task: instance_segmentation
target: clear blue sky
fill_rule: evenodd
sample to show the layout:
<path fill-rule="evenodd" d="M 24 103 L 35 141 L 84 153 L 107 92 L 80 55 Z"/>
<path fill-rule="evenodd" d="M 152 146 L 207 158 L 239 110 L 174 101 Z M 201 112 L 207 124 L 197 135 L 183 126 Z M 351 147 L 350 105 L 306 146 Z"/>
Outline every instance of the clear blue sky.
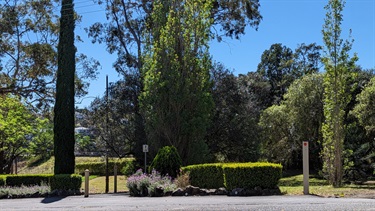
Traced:
<path fill-rule="evenodd" d="M 261 5 L 260 9 L 263 19 L 259 26 L 258 32 L 248 26 L 244 36 L 239 40 L 233 40 L 228 38 L 221 42 L 212 41 L 210 45 L 210 51 L 214 60 L 222 63 L 236 74 L 245 74 L 251 71 L 255 71 L 260 60 L 261 54 L 274 43 L 280 43 L 294 50 L 299 44 L 304 43 L 309 44 L 314 42 L 320 45 L 323 45 L 321 32 L 326 12 L 323 8 L 329 0 L 260 0 Z M 343 13 L 342 34 L 342 38 L 347 38 L 349 30 L 352 29 L 352 37 L 355 39 L 351 53 L 357 52 L 359 59 L 357 64 L 366 69 L 375 68 L 375 0 L 347 0 Z M 103 96 L 105 89 L 105 76 L 109 75 L 109 81 L 113 82 L 119 79 L 118 75 L 112 67 L 112 63 L 115 61 L 116 55 L 111 55 L 105 51 L 105 45 L 92 44 L 83 30 L 86 27 L 93 23 L 105 20 L 104 7 L 95 5 L 91 1 L 83 0 L 76 0 L 75 6 L 78 13 L 82 14 L 83 18 L 81 23 L 76 26 L 76 34 L 81 36 L 85 43 L 76 43 L 78 51 L 83 53 L 100 61 L 102 68 L 99 76 L 97 80 L 91 82 L 88 96 Z M 81 104 L 77 104 L 78 107 L 88 106 L 93 98 L 85 98 Z"/>

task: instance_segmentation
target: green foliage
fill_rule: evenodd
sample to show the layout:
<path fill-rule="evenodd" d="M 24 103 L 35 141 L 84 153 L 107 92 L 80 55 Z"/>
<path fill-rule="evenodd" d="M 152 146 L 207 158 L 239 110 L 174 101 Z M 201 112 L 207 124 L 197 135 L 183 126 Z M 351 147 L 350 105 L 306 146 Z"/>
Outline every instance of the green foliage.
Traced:
<path fill-rule="evenodd" d="M 255 163 L 223 163 L 207 164 L 193 165 L 187 166 L 182 168 L 184 172 L 189 172 L 190 178 L 190 183 L 195 186 L 202 188 L 215 188 L 226 187 L 228 191 L 237 188 L 247 188 L 249 189 L 257 187 L 268 188 L 274 188 L 277 186 L 278 182 L 282 175 L 282 165 L 278 164 L 270 163 L 262 163 L 259 162 Z"/>
<path fill-rule="evenodd" d="M 263 139 L 262 144 L 262 153 L 264 158 L 271 162 L 281 163 L 287 169 L 293 168 L 294 169 L 302 168 L 301 164 L 302 156 L 301 150 L 303 141 L 309 141 L 311 154 L 311 167 L 320 171 L 321 165 L 319 154 L 321 147 L 319 143 L 322 137 L 321 128 L 323 120 L 323 76 L 320 74 L 308 74 L 299 79 L 295 80 L 289 88 L 281 104 L 272 106 L 263 111 L 259 123 L 263 130 L 262 135 Z"/>
<path fill-rule="evenodd" d="M 0 175 L 0 187 L 3 186 L 5 186 L 6 182 L 6 175 Z"/>
<path fill-rule="evenodd" d="M 34 125 L 33 134 L 32 139 L 28 148 L 28 154 L 32 157 L 39 157 L 40 161 L 45 161 L 49 159 L 53 154 L 53 124 L 49 119 L 45 118 L 46 119 L 37 118 Z"/>
<path fill-rule="evenodd" d="M 224 177 L 224 183 L 227 190 L 232 190 L 236 188 L 242 188 L 251 189 L 257 187 L 272 189 L 277 187 L 278 182 L 282 175 L 282 167 L 280 164 L 264 163 L 243 163 L 241 164 L 235 163 L 223 165 Z"/>
<path fill-rule="evenodd" d="M 55 163 L 54 174 L 70 174 L 74 173 L 75 159 L 74 151 L 75 139 L 74 135 L 75 121 L 75 107 L 74 103 L 75 91 L 76 57 L 76 49 L 74 45 L 74 30 L 75 26 L 74 7 L 73 0 L 62 0 L 61 5 L 60 31 L 58 46 L 58 66 L 56 84 L 56 98 L 54 108 L 54 149 Z"/>
<path fill-rule="evenodd" d="M 193 165 L 187 166 L 182 168 L 183 172 L 189 174 L 190 182 L 191 185 L 202 188 L 217 189 L 223 187 L 224 187 L 224 178 L 223 176 L 224 174 L 222 166 L 225 164 L 219 163 L 215 163 L 213 164 L 203 164 Z"/>
<path fill-rule="evenodd" d="M 257 124 L 259 119 L 260 111 L 263 107 L 263 100 L 270 99 L 267 95 L 267 90 L 269 90 L 268 83 L 265 84 L 257 74 L 241 75 L 237 77 L 221 64 L 215 64 L 211 71 L 211 80 L 213 84 L 211 91 L 215 105 L 211 126 L 209 127 L 206 141 L 210 151 L 215 157 L 217 162 L 238 162 L 257 161 L 259 157 L 259 128 Z"/>
<path fill-rule="evenodd" d="M 86 162 L 82 163 L 77 163 L 75 166 L 75 173 L 83 175 L 85 170 L 88 169 L 91 175 L 105 175 L 106 172 L 105 168 L 106 170 L 105 162 Z M 134 161 L 134 159 L 123 159 L 119 161 L 110 161 L 108 162 L 108 166 L 110 174 L 113 174 L 115 163 L 117 166 L 117 174 L 122 173 L 122 169 L 127 166 L 132 164 Z"/>
<path fill-rule="evenodd" d="M 351 91 L 349 84 L 350 80 L 356 76 L 353 73 L 355 63 L 358 59 L 356 55 L 350 58 L 349 53 L 352 47 L 353 39 L 344 41 L 341 37 L 342 12 L 344 7 L 345 1 L 339 0 L 330 0 L 325 8 L 327 11 L 325 21 L 322 32 L 325 46 L 324 50 L 325 54 L 322 59 L 326 72 L 324 76 L 324 111 L 325 121 L 322 127 L 323 134 L 322 149 L 323 168 L 322 172 L 334 187 L 338 187 L 342 185 L 343 171 L 343 158 L 345 131 L 345 124 L 344 122 L 345 110 L 350 101 Z"/>
<path fill-rule="evenodd" d="M 212 98 L 210 92 L 209 69 L 211 65 L 208 44 L 212 21 L 210 11 L 212 6 L 210 1 L 197 0 L 193 1 L 182 1 L 174 0 L 169 4 L 164 4 L 162 0 L 154 1 L 153 10 L 151 17 L 154 25 L 149 27 L 153 29 L 149 32 L 142 75 L 144 82 L 144 89 L 140 98 L 142 107 L 145 113 L 147 131 L 152 155 L 156 154 L 157 150 L 164 146 L 172 145 L 176 147 L 185 165 L 199 160 L 202 162 L 207 155 L 204 151 L 197 152 L 201 147 L 208 127 L 213 106 Z M 201 142 L 198 146 L 195 142 Z"/>
<path fill-rule="evenodd" d="M 13 96 L 9 95 L 0 95 L 0 162 L 0 173 L 10 173 L 11 165 L 15 158 L 23 154 L 27 150 L 29 141 L 28 142 L 28 137 L 32 136 L 32 126 L 33 118 L 30 111 L 21 103 L 19 99 Z"/>
<path fill-rule="evenodd" d="M 269 50 L 265 50 L 262 55 L 261 61 L 258 65 L 257 72 L 258 73 L 268 80 L 271 86 L 270 90 L 273 104 L 279 104 L 287 90 L 294 80 L 299 78 L 307 74 L 316 73 L 318 72 L 319 68 L 320 53 L 321 47 L 314 43 L 307 45 L 303 43 L 294 52 L 288 47 L 284 46 L 280 43 L 276 43 L 271 46 Z"/>
<path fill-rule="evenodd" d="M 162 176 L 168 175 L 174 178 L 176 178 L 180 170 L 181 164 L 182 166 L 182 161 L 177 150 L 174 146 L 166 146 L 162 148 L 161 148 L 155 157 L 150 166 L 150 170 L 156 169 L 155 170 L 159 172 L 160 172 Z"/>
<path fill-rule="evenodd" d="M 51 190 L 64 190 L 79 191 L 81 187 L 82 183 L 82 177 L 81 175 L 71 174 L 57 174 L 59 175 L 55 175 L 51 178 L 50 187 L 51 185 Z"/>
<path fill-rule="evenodd" d="M 53 178 L 54 175 L 50 174 L 41 174 L 39 175 L 6 175 L 6 185 L 9 186 L 17 186 L 19 187 L 23 185 L 26 186 L 35 185 L 39 185 L 39 186 L 43 184 L 50 184 L 51 178 Z"/>

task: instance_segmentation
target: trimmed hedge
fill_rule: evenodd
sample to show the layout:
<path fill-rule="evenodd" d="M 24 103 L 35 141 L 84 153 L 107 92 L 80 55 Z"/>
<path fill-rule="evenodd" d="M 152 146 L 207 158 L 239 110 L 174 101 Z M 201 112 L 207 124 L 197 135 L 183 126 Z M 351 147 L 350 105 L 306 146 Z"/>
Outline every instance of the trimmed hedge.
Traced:
<path fill-rule="evenodd" d="M 256 187 L 267 188 L 274 188 L 277 186 L 278 182 L 282 175 L 282 166 L 279 164 L 256 162 L 258 163 L 225 163 L 203 164 L 187 166 L 181 169 L 185 172 L 189 172 L 190 180 L 191 185 L 202 188 L 213 189 L 217 189 L 224 186 L 227 190 L 232 190 L 236 188 L 242 188 L 251 189 Z"/>
<path fill-rule="evenodd" d="M 208 188 L 217 189 L 223 187 L 224 187 L 224 181 L 222 163 L 215 163 L 211 164 L 204 164 L 192 165 L 184 167 L 181 169 L 185 172 L 189 172 L 190 182 L 191 185 L 202 188 Z"/>
<path fill-rule="evenodd" d="M 76 164 L 75 169 L 75 173 L 78 174 L 84 175 L 84 172 L 87 168 L 90 172 L 90 175 L 100 175 L 102 176 L 106 174 L 106 169 L 105 162 L 88 162 L 84 163 L 80 163 Z M 128 165 L 131 165 L 134 160 L 135 159 L 124 159 L 120 161 L 110 161 L 108 162 L 109 174 L 113 174 L 114 172 L 114 168 L 115 162 L 117 165 L 117 173 L 120 174 L 122 168 Z"/>
<path fill-rule="evenodd" d="M 227 190 L 232 190 L 235 188 L 240 188 L 251 189 L 257 187 L 272 189 L 277 187 L 278 182 L 282 175 L 282 167 L 280 164 L 266 163 L 238 163 L 234 164 L 229 164 L 223 165 L 224 175 L 224 184 Z"/>
<path fill-rule="evenodd" d="M 6 175 L 0 175 L 0 186 L 5 186 L 6 179 Z"/>
<path fill-rule="evenodd" d="M 77 174 L 71 174 L 73 175 L 67 174 L 58 174 L 60 175 L 55 175 L 51 178 L 51 182 L 50 184 L 52 192 L 54 190 L 70 190 L 79 191 L 81 187 L 82 183 L 82 176 Z"/>
<path fill-rule="evenodd" d="M 23 185 L 25 186 L 40 185 L 43 183 L 48 185 L 50 182 L 51 177 L 53 177 L 53 174 L 46 174 L 32 175 L 28 175 L 24 174 L 26 175 L 6 175 L 6 177 L 5 182 L 6 186 L 17 186 L 19 187 Z"/>

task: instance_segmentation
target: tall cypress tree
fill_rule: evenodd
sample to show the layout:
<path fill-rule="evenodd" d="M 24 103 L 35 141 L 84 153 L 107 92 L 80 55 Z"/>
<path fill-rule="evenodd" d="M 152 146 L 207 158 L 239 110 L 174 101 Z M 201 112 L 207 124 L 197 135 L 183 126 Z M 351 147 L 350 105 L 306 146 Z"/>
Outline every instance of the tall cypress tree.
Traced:
<path fill-rule="evenodd" d="M 75 57 L 74 34 L 75 22 L 74 17 L 73 0 L 62 0 L 60 23 L 60 33 L 58 47 L 58 66 L 56 90 L 56 100 L 54 110 L 54 147 L 55 163 L 54 174 L 69 174 L 74 173 L 75 164 L 74 147 L 75 142 L 74 131 L 75 124 L 74 95 Z"/>
<path fill-rule="evenodd" d="M 327 11 L 325 21 L 322 32 L 325 46 L 322 61 L 324 63 L 326 72 L 324 76 L 324 111 L 325 121 L 322 127 L 323 136 L 322 149 L 321 153 L 323 160 L 323 172 L 328 180 L 334 187 L 338 187 L 342 185 L 343 169 L 343 150 L 345 134 L 345 126 L 344 121 L 345 113 L 345 109 L 350 101 L 350 91 L 349 81 L 354 75 L 353 71 L 357 58 L 355 54 L 351 59 L 348 52 L 351 50 L 353 40 L 344 40 L 340 38 L 341 34 L 342 11 L 344 7 L 345 1 L 341 0 L 330 0 L 325 8 Z"/>

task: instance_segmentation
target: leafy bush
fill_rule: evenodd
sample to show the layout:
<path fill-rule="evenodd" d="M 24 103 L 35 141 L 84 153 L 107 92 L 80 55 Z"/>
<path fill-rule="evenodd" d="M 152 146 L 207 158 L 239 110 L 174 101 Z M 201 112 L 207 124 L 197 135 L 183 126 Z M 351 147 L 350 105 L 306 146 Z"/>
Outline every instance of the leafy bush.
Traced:
<path fill-rule="evenodd" d="M 193 165 L 187 166 L 182 168 L 183 172 L 189 172 L 190 181 L 191 185 L 196 186 L 202 188 L 213 188 L 218 189 L 216 188 L 224 187 L 224 178 L 223 174 L 222 163 L 216 163 L 212 164 L 203 164 Z"/>
<path fill-rule="evenodd" d="M 6 175 L 5 184 L 12 187 L 15 186 L 21 187 L 22 185 L 26 186 L 39 185 L 39 187 L 42 183 L 46 184 L 50 184 L 50 179 L 54 176 L 51 174 L 41 174 L 37 175 Z"/>
<path fill-rule="evenodd" d="M 176 189 L 176 185 L 172 182 L 172 178 L 168 176 L 163 176 L 158 172 L 154 170 L 152 172 L 150 175 L 144 174 L 140 168 L 134 175 L 130 176 L 127 180 L 127 186 L 129 190 L 130 195 L 133 196 L 159 196 L 160 193 L 157 193 L 158 189 L 159 190 L 163 191 L 162 195 L 163 195 L 167 192 L 174 191 L 172 190 Z"/>
<path fill-rule="evenodd" d="M 178 153 L 177 149 L 173 146 L 166 146 L 162 148 L 161 148 L 158 152 L 150 166 L 150 170 L 154 169 L 160 172 L 162 176 L 168 175 L 174 178 L 176 178 L 180 169 L 182 162 L 181 158 Z"/>
<path fill-rule="evenodd" d="M 81 175 L 73 174 L 72 175 L 68 174 L 60 174 L 58 175 L 54 175 L 51 180 L 51 190 L 68 190 L 79 191 L 81 187 L 82 183 L 82 177 Z"/>
<path fill-rule="evenodd" d="M 105 175 L 106 173 L 106 167 L 105 162 L 86 162 L 84 163 L 77 163 L 75 167 L 75 173 L 83 175 L 85 170 L 87 169 L 89 170 L 91 175 Z M 122 173 L 122 169 L 127 166 L 134 162 L 134 159 L 124 159 L 120 161 L 109 161 L 108 163 L 109 173 L 112 174 L 114 173 L 114 166 L 116 163 L 118 171 L 118 173 Z"/>
<path fill-rule="evenodd" d="M 278 182 L 282 175 L 282 167 L 280 164 L 266 163 L 235 163 L 223 165 L 224 175 L 224 183 L 227 190 L 231 190 L 235 188 L 242 188 L 251 189 L 257 187 L 273 189 L 273 188 L 277 187 Z"/>

